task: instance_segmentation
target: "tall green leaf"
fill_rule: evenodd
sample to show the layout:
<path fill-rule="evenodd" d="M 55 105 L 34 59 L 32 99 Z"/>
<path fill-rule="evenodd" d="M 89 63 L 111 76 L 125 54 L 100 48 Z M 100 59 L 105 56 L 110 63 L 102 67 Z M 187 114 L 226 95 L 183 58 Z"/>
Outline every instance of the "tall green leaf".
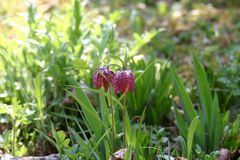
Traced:
<path fill-rule="evenodd" d="M 182 82 L 178 76 L 174 68 L 172 66 L 171 71 L 173 75 L 174 87 L 180 100 L 181 106 L 183 108 L 184 112 L 184 116 L 186 117 L 188 124 L 190 124 L 193 118 L 197 116 L 197 115 L 193 107 L 190 97 L 188 96 L 186 91 L 185 90 L 184 86 Z"/>
<path fill-rule="evenodd" d="M 189 160 L 191 159 L 192 151 L 192 147 L 194 138 L 194 134 L 198 124 L 199 120 L 199 116 L 198 116 L 194 118 L 191 123 L 188 131 L 187 141 L 188 155 L 189 156 L 187 156 Z"/>
<path fill-rule="evenodd" d="M 80 105 L 82 109 L 84 115 L 88 124 L 92 130 L 95 134 L 97 138 L 101 138 L 102 136 L 102 132 L 105 127 L 96 111 L 92 105 L 89 99 L 82 90 L 81 88 L 75 88 L 76 92 L 76 94 L 73 93 L 68 91 L 68 92 Z M 78 85 L 77 82 L 74 82 L 75 85 Z"/>
<path fill-rule="evenodd" d="M 182 148 L 180 149 L 182 149 L 182 153 L 184 157 L 187 157 L 188 149 L 187 151 L 187 146 L 185 140 L 182 136 L 179 136 L 178 139 L 180 143 Z"/>
<path fill-rule="evenodd" d="M 125 115 L 126 121 L 126 125 L 125 123 L 126 127 L 126 143 L 127 141 L 126 145 L 127 147 L 130 143 L 131 145 L 131 138 L 132 134 L 131 131 L 131 124 L 127 111 L 126 113 L 126 117 Z"/>
<path fill-rule="evenodd" d="M 101 117 L 103 122 L 107 127 L 108 124 L 108 116 L 109 114 L 106 101 L 103 89 L 102 87 L 99 92 L 99 96 L 100 106 Z"/>
<path fill-rule="evenodd" d="M 200 63 L 196 55 L 193 55 L 193 57 L 194 69 L 197 82 L 198 90 L 200 95 L 201 107 L 203 111 L 203 114 L 205 118 L 205 123 L 207 127 L 209 123 L 210 122 L 211 110 L 213 99 L 212 101 L 212 96 L 208 82 L 207 77 L 202 65 Z"/>
<path fill-rule="evenodd" d="M 187 126 L 183 118 L 179 113 L 176 106 L 174 104 L 174 111 L 176 119 L 176 122 L 178 127 L 180 131 L 180 134 L 185 138 L 187 138 Z"/>
<path fill-rule="evenodd" d="M 222 135 L 221 126 L 220 112 L 219 108 L 218 97 L 216 93 L 215 92 L 213 103 L 211 115 L 210 128 L 210 132 L 209 130 L 210 134 L 209 133 L 211 142 L 210 149 L 217 149 L 217 147 L 219 143 L 221 135 Z"/>
<path fill-rule="evenodd" d="M 44 118 L 44 105 L 43 96 L 42 81 L 41 75 L 39 72 L 34 80 L 35 95 L 37 103 L 37 107 L 38 115 L 40 120 L 40 124 L 38 126 L 37 124 L 38 129 L 39 129 L 45 132 L 46 133 Z"/>
<path fill-rule="evenodd" d="M 104 93 L 104 89 L 102 87 L 99 92 L 100 109 L 102 120 L 102 121 L 106 126 L 110 126 L 109 125 L 108 119 L 109 113 L 107 105 L 106 100 Z M 103 140 L 104 149 L 105 155 L 104 154 L 106 160 L 106 156 L 107 158 L 110 153 L 111 153 L 109 145 L 109 136 L 106 136 Z M 108 131 L 107 133 L 110 135 L 110 134 Z M 116 126 L 111 126 L 114 127 Z"/>

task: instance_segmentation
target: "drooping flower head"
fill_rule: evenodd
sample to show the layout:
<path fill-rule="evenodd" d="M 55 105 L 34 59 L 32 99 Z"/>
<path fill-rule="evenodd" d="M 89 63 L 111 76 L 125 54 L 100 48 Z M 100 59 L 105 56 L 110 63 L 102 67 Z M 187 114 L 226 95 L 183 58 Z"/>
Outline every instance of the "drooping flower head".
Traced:
<path fill-rule="evenodd" d="M 109 86 L 112 82 L 113 80 L 114 74 L 108 67 L 104 66 L 105 67 L 96 68 L 98 69 L 94 72 L 93 77 L 93 82 L 94 86 L 98 89 L 102 87 L 103 86 L 106 92 L 108 90 Z"/>
<path fill-rule="evenodd" d="M 133 92 L 134 90 L 135 85 L 134 76 L 131 70 L 126 70 L 122 71 L 118 71 L 115 75 L 113 79 L 113 84 L 114 92 L 117 94 L 121 93 L 122 94 L 127 92 L 128 91 Z"/>

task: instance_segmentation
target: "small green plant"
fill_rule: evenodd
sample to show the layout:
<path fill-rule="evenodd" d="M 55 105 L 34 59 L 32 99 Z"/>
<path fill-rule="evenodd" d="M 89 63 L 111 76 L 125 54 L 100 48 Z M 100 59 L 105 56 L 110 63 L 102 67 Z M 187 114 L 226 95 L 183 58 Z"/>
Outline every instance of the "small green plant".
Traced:
<path fill-rule="evenodd" d="M 129 94 L 128 97 L 129 106 L 128 111 L 130 116 L 132 117 L 136 116 L 140 116 L 146 106 L 148 108 L 148 112 L 146 112 L 145 121 L 148 124 L 157 124 L 164 123 L 163 120 L 170 111 L 171 104 L 171 100 L 170 96 L 172 92 L 171 77 L 170 67 L 170 63 L 164 60 L 162 61 L 152 61 L 151 63 L 147 63 L 142 60 L 133 63 L 131 66 L 133 68 L 146 68 L 144 75 L 136 82 L 136 88 L 139 88 L 133 94 Z M 138 71 L 137 75 L 142 73 L 141 69 L 136 71 Z"/>
<path fill-rule="evenodd" d="M 194 108 L 189 96 L 184 88 L 183 84 L 173 68 L 172 69 L 173 78 L 174 84 L 175 89 L 180 101 L 180 105 L 184 112 L 184 119 L 180 114 L 178 110 L 176 105 L 174 105 L 175 116 L 177 125 L 180 131 L 180 135 L 184 138 L 181 138 L 190 145 L 192 138 L 189 139 L 189 135 L 193 136 L 193 130 L 190 125 L 193 120 L 196 116 L 199 116 L 199 120 L 195 131 L 195 135 L 193 141 L 193 145 L 192 146 L 199 145 L 203 151 L 209 153 L 217 149 L 223 135 L 223 130 L 226 123 L 223 116 L 221 116 L 219 108 L 218 99 L 216 92 L 213 99 L 204 70 L 202 66 L 198 60 L 196 56 L 193 56 L 194 69 L 197 82 L 198 91 L 200 99 L 200 105 L 197 110 Z M 188 151 L 188 157 L 191 152 L 188 144 L 187 153 Z M 185 148 L 187 147 L 182 147 Z"/>
<path fill-rule="evenodd" d="M 194 118 L 191 123 L 189 127 L 187 138 L 187 145 L 183 137 L 180 136 L 179 139 L 180 143 L 181 143 L 183 155 L 189 159 L 192 159 L 192 151 L 194 136 L 199 120 L 199 117 L 198 116 Z"/>
<path fill-rule="evenodd" d="M 66 133 L 64 131 L 60 130 L 61 131 L 56 131 L 56 129 L 55 129 L 53 124 L 51 122 L 51 135 L 53 136 L 49 137 L 45 134 L 45 133 L 41 131 L 36 129 L 39 133 L 45 137 L 52 145 L 56 147 L 60 157 L 60 159 L 64 159 L 65 155 L 64 153 L 65 153 L 64 151 L 68 149 L 70 149 L 70 139 L 66 137 Z"/>
<path fill-rule="evenodd" d="M 22 140 L 18 138 L 21 133 L 22 135 L 24 125 L 28 125 L 32 123 L 32 117 L 35 113 L 26 107 L 30 107 L 26 104 L 24 105 L 20 105 L 19 102 L 16 97 L 12 97 L 12 105 L 8 105 L 0 103 L 0 110 L 1 124 L 3 121 L 6 125 L 6 128 L 3 128 L 4 130 L 2 135 L 0 135 L 0 139 L 4 141 L 0 141 L 0 148 L 2 148 L 6 151 L 11 153 L 12 155 L 16 156 L 20 156 L 24 155 L 28 153 L 27 147 L 31 147 L 33 146 L 28 146 L 24 144 Z M 30 133 L 28 133 L 24 138 L 24 140 L 30 140 L 31 136 L 35 136 Z M 7 128 L 8 124 L 11 124 L 11 128 Z"/>
<path fill-rule="evenodd" d="M 39 120 L 37 120 L 37 128 L 42 131 L 44 131 L 45 134 L 46 132 L 45 120 L 44 115 L 44 107 L 45 105 L 43 99 L 43 93 L 44 93 L 42 85 L 41 74 L 38 74 L 35 80 L 34 81 L 35 93 L 37 104 L 37 106 L 36 106 L 38 114 Z"/>
<path fill-rule="evenodd" d="M 221 146 L 228 148 L 232 150 L 236 149 L 240 147 L 240 133 L 239 135 L 240 131 L 240 114 L 238 114 L 237 118 L 233 121 L 234 122 L 226 127 L 225 128 L 225 132 L 224 136 L 223 145 Z"/>
<path fill-rule="evenodd" d="M 224 111 L 228 110 L 232 106 L 238 106 L 240 93 L 240 78 L 239 80 L 240 72 L 239 74 L 240 66 L 240 57 L 239 55 L 240 49 L 239 45 L 233 45 L 226 49 L 226 54 L 224 58 L 227 59 L 229 59 L 224 63 L 220 63 L 219 61 L 219 69 L 217 70 L 216 79 L 217 82 L 216 83 L 218 88 L 220 88 L 221 97 L 219 98 L 223 98 L 222 103 L 224 103 L 223 107 L 221 109 Z"/>

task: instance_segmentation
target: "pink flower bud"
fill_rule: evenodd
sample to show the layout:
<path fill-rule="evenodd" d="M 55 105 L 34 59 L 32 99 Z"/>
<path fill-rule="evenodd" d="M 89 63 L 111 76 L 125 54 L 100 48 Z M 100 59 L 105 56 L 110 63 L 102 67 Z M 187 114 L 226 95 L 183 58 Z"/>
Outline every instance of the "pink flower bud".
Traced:
<path fill-rule="evenodd" d="M 135 84 L 134 80 L 134 76 L 131 70 L 126 70 L 122 71 L 118 71 L 115 75 L 113 79 L 113 85 L 114 91 L 116 94 L 120 93 L 122 94 L 128 91 L 133 92 L 134 90 Z"/>
<path fill-rule="evenodd" d="M 99 68 L 94 72 L 93 77 L 93 82 L 94 86 L 98 89 L 103 86 L 106 92 L 108 90 L 109 86 L 112 82 L 114 75 L 114 73 L 107 67 L 101 67 Z"/>

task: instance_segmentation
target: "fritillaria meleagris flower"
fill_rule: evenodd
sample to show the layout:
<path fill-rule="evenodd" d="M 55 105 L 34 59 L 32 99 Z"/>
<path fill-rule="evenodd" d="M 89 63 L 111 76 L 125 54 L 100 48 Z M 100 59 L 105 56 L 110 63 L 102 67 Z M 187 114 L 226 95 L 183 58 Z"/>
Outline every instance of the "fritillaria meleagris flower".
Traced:
<path fill-rule="evenodd" d="M 113 79 L 113 84 L 114 92 L 117 94 L 121 93 L 122 94 L 127 92 L 128 91 L 133 92 L 134 90 L 135 83 L 134 80 L 134 76 L 131 70 L 125 70 L 123 71 L 118 71 L 115 75 Z"/>
<path fill-rule="evenodd" d="M 112 82 L 114 75 L 114 73 L 107 67 L 101 67 L 99 68 L 94 72 L 93 77 L 93 82 L 94 86 L 98 89 L 102 87 L 103 86 L 106 92 L 108 90 L 109 86 Z"/>

